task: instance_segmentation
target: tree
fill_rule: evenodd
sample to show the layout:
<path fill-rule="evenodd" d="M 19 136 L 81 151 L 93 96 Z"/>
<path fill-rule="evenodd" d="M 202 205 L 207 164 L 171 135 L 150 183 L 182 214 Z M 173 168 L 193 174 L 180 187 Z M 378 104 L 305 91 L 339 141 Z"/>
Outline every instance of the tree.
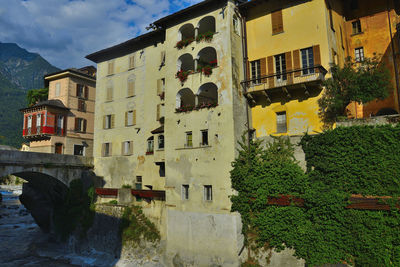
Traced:
<path fill-rule="evenodd" d="M 324 83 L 325 91 L 321 99 L 319 99 L 320 115 L 325 123 L 330 124 L 337 120 L 337 116 L 346 116 L 346 107 L 353 101 L 363 104 L 367 103 L 375 99 L 385 99 L 393 89 L 391 82 L 391 76 L 387 67 L 382 64 L 375 55 L 373 58 L 367 58 L 361 62 L 353 62 L 350 57 L 346 61 L 342 69 L 334 63 L 331 68 L 332 78 L 328 78 Z"/>
<path fill-rule="evenodd" d="M 28 106 L 31 106 L 37 103 L 38 102 L 43 101 L 48 99 L 48 93 L 49 89 L 47 88 L 44 88 L 40 89 L 35 89 L 29 90 L 27 94 L 27 98 Z"/>

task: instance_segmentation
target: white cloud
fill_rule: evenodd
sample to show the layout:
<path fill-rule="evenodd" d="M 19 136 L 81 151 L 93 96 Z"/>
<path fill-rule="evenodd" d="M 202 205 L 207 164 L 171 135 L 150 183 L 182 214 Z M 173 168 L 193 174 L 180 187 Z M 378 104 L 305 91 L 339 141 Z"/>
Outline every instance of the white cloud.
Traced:
<path fill-rule="evenodd" d="M 60 68 L 77 67 L 94 64 L 83 57 L 88 54 L 125 41 L 145 32 L 145 27 L 157 19 L 183 8 L 201 1 L 199 0 L 187 0 L 183 1 L 171 0 L 51 0 L 0 0 L 0 42 L 13 42 L 31 52 L 37 52 L 52 64 Z"/>

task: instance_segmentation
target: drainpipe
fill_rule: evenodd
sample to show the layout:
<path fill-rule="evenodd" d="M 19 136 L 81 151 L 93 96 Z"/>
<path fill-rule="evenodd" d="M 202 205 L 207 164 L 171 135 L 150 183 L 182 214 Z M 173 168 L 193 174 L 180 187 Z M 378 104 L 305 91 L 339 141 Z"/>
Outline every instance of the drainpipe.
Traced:
<path fill-rule="evenodd" d="M 247 36 L 246 21 L 246 17 L 241 15 L 239 11 L 238 13 L 241 23 L 241 27 L 242 43 L 243 63 L 243 67 L 244 79 L 247 80 L 247 64 L 248 60 L 247 45 Z M 249 109 L 249 105 L 247 99 L 246 100 L 246 109 L 247 125 L 248 143 L 248 147 L 250 147 L 250 126 Z M 246 82 L 245 85 L 243 86 L 246 86 Z"/>
<path fill-rule="evenodd" d="M 393 39 L 391 26 L 390 11 L 389 0 L 387 0 L 387 11 L 388 19 L 389 29 L 391 44 L 392 53 L 393 61 L 394 68 L 395 74 L 396 87 L 397 95 L 399 110 L 400 112 L 400 99 L 399 84 L 398 71 L 396 59 L 395 51 L 393 43 Z"/>

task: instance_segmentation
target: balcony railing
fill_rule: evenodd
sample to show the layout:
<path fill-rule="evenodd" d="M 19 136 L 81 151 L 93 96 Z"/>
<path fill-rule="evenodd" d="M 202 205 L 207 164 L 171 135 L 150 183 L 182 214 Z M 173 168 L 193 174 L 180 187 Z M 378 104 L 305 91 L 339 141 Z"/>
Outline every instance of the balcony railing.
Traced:
<path fill-rule="evenodd" d="M 316 81 L 323 81 L 327 70 L 321 65 L 311 67 L 287 71 L 280 73 L 275 73 L 271 75 L 261 76 L 247 80 L 243 81 L 242 84 L 244 86 L 245 92 L 248 92 L 258 90 L 266 90 L 298 84 L 302 84 L 311 82 Z"/>
<path fill-rule="evenodd" d="M 298 98 L 303 98 L 299 95 L 308 96 L 320 88 L 320 84 L 324 81 L 327 70 L 322 65 L 292 70 L 280 73 L 275 73 L 246 80 L 241 83 L 244 89 L 245 95 L 254 105 L 260 97 L 266 98 L 268 102 L 280 101 L 282 94 L 289 98 L 295 97 Z M 297 91 L 302 88 L 301 92 Z"/>

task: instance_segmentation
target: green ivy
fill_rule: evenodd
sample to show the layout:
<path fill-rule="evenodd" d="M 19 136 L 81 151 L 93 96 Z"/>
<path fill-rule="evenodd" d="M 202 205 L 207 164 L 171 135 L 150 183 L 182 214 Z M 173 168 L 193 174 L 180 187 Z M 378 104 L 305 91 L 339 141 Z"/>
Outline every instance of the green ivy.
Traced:
<path fill-rule="evenodd" d="M 249 147 L 243 138 L 239 155 L 233 163 L 233 168 L 231 172 L 232 186 L 238 193 L 231 197 L 233 211 L 238 211 L 242 215 L 243 231 L 248 241 L 253 241 L 260 247 L 267 246 L 280 250 L 286 247 L 295 249 L 295 256 L 303 259 L 310 265 L 346 263 L 358 266 L 400 266 L 400 212 L 395 207 L 395 201 L 387 201 L 392 207 L 391 211 L 381 211 L 346 209 L 351 194 L 375 195 L 400 197 L 400 130 L 400 126 L 358 126 L 342 128 L 327 131 L 319 135 L 302 137 L 301 145 L 306 155 L 307 173 L 303 172 L 293 157 L 293 149 L 288 140 L 281 138 L 276 139 L 264 148 L 260 141 L 250 141 Z M 305 199 L 305 207 L 289 206 L 285 207 L 267 205 L 267 197 L 281 194 L 298 196 Z"/>

